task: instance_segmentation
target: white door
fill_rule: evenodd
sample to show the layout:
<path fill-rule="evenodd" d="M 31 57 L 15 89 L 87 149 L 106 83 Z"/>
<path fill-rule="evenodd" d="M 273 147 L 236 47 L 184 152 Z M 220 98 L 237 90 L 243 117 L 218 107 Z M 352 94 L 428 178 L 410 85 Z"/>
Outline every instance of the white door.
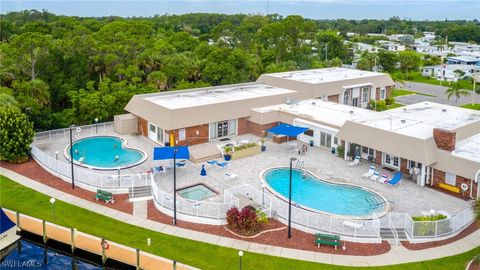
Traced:
<path fill-rule="evenodd" d="M 151 123 L 149 123 L 148 136 L 148 138 L 154 141 L 157 141 L 157 126 Z"/>

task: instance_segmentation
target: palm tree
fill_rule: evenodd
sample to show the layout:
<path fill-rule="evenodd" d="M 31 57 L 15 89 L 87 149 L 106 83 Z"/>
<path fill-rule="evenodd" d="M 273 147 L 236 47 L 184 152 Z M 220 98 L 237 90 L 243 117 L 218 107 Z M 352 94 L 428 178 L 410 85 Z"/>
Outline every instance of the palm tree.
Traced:
<path fill-rule="evenodd" d="M 457 82 L 455 82 L 452 86 L 445 91 L 445 95 L 446 94 L 449 101 L 452 96 L 455 96 L 456 102 L 457 105 L 458 103 L 458 99 L 462 96 L 469 96 L 470 94 L 470 92 L 468 90 L 462 89 L 459 87 L 459 83 Z"/>

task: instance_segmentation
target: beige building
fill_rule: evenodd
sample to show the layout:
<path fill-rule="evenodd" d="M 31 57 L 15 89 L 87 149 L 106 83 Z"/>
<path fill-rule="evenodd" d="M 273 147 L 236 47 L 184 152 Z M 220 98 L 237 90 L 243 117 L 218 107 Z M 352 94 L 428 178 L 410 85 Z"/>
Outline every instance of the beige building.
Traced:
<path fill-rule="evenodd" d="M 169 145 L 171 135 L 177 145 L 191 145 L 225 139 L 234 136 L 248 133 L 260 136 L 272 136 L 265 131 L 281 122 L 310 128 L 295 139 L 329 150 L 344 146 L 345 160 L 357 156 L 379 164 L 383 170 L 401 171 L 422 186 L 428 185 L 442 188 L 465 198 L 479 196 L 478 172 L 480 168 L 480 113 L 472 110 L 426 102 L 419 103 L 383 112 L 377 112 L 367 109 L 369 101 L 388 98 L 395 84 L 387 74 L 339 68 L 329 68 L 311 70 L 288 72 L 261 75 L 257 82 L 179 91 L 147 94 L 134 96 L 124 109 L 130 114 L 115 117 L 115 128 L 121 133 L 138 132 L 160 145 Z"/>
<path fill-rule="evenodd" d="M 174 135 L 175 143 L 188 145 L 207 142 L 245 133 L 259 134 L 263 130 L 276 124 L 271 122 L 265 126 L 261 126 L 249 120 L 252 113 L 251 109 L 271 105 L 285 103 L 295 103 L 300 100 L 313 98 L 329 100 L 359 107 L 367 107 L 368 102 L 372 99 L 384 99 L 388 97 L 395 84 L 387 74 L 339 68 L 328 68 L 261 75 L 257 82 L 170 92 L 164 92 L 140 95 L 135 95 L 125 107 L 126 111 L 137 117 L 140 133 L 161 145 L 169 144 L 170 134 Z M 115 124 L 120 127 L 126 126 L 121 124 Z"/>

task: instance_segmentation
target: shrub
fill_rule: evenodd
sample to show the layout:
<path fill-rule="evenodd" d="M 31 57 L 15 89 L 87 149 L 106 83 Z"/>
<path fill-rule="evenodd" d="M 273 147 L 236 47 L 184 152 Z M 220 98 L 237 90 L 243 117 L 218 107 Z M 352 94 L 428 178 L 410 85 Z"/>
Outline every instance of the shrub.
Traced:
<path fill-rule="evenodd" d="M 437 235 L 449 232 L 451 228 L 451 223 L 449 219 L 443 222 L 434 222 L 436 221 L 443 220 L 447 218 L 445 215 L 438 214 L 433 216 L 418 216 L 412 217 L 412 220 L 418 222 L 414 222 L 413 231 L 414 236 L 434 236 L 436 231 Z"/>
<path fill-rule="evenodd" d="M 250 207 L 245 207 L 240 211 L 235 206 L 227 211 L 227 222 L 229 227 L 241 231 L 243 234 L 250 235 L 257 231 L 261 224 L 265 223 L 265 219 L 269 219 L 265 216 L 266 217 L 261 216 L 260 218 L 254 208 Z"/>
<path fill-rule="evenodd" d="M 0 160 L 4 160 L 16 163 L 21 163 L 28 160 L 28 152 L 30 148 L 30 145 L 33 141 L 34 132 L 33 129 L 33 124 L 27 120 L 26 115 L 22 113 L 16 108 L 2 108 L 0 111 Z"/>
<path fill-rule="evenodd" d="M 338 145 L 337 148 L 337 153 L 340 158 L 344 158 L 344 152 L 345 150 L 343 145 Z"/>
<path fill-rule="evenodd" d="M 240 212 L 239 212 L 238 208 L 234 206 L 227 211 L 226 215 L 227 219 L 227 223 L 229 226 L 229 227 L 237 229 L 238 225 L 238 217 Z"/>
<path fill-rule="evenodd" d="M 393 105 L 395 102 L 395 98 L 393 97 L 389 97 L 385 99 L 386 105 Z"/>
<path fill-rule="evenodd" d="M 480 254 L 478 254 L 474 256 L 472 260 L 473 265 L 478 266 L 480 266 Z"/>
<path fill-rule="evenodd" d="M 268 216 L 262 211 L 259 208 L 256 212 L 257 216 L 257 219 L 259 223 L 264 224 L 268 224 L 269 222 Z"/>
<path fill-rule="evenodd" d="M 472 206 L 474 212 L 475 218 L 478 221 L 480 221 L 480 198 L 477 198 L 477 200 L 473 201 Z"/>

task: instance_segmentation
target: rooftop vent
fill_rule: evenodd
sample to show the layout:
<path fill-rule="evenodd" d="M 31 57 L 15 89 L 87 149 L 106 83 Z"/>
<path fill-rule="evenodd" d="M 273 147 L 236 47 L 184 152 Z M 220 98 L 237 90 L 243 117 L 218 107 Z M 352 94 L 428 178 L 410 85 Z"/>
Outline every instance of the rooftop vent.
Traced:
<path fill-rule="evenodd" d="M 401 121 L 402 124 L 406 123 L 406 121 L 407 120 L 403 119 Z"/>
<path fill-rule="evenodd" d="M 348 112 L 351 114 L 354 114 L 354 111 L 352 110 Z"/>
<path fill-rule="evenodd" d="M 403 111 L 407 111 L 407 108 L 403 108 Z"/>
<path fill-rule="evenodd" d="M 316 102 L 313 102 L 310 104 L 315 105 L 316 105 Z"/>
<path fill-rule="evenodd" d="M 442 112 L 447 112 L 447 110 L 448 109 L 444 108 L 443 107 Z"/>

